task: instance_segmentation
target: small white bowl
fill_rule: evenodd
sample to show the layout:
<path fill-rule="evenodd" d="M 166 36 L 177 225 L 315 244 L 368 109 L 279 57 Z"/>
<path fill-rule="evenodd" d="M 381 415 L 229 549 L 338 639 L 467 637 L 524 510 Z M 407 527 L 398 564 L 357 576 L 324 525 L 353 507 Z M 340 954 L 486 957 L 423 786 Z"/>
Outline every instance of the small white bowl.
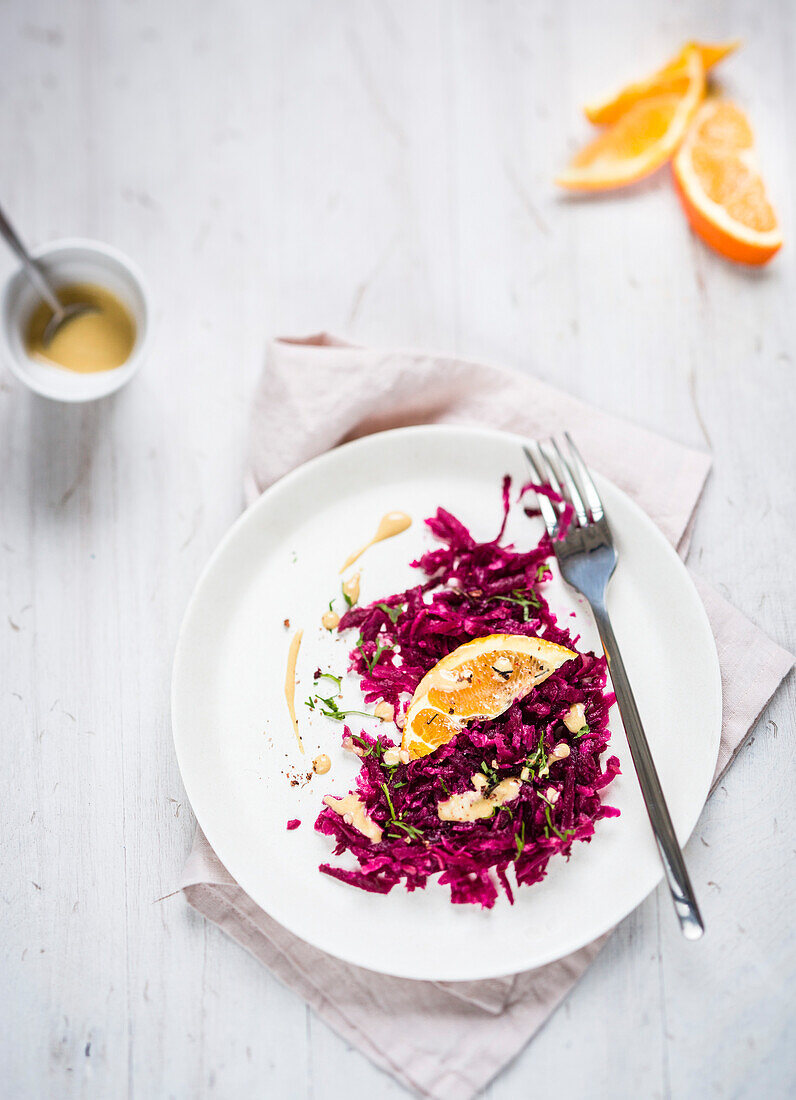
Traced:
<path fill-rule="evenodd" d="M 131 354 L 125 363 L 114 369 L 91 373 L 81 373 L 40 362 L 28 356 L 24 344 L 25 328 L 40 299 L 21 268 L 6 282 L 0 307 L 0 344 L 4 356 L 12 372 L 33 391 L 51 399 L 64 402 L 86 402 L 109 395 L 127 383 L 141 366 L 149 343 L 149 295 L 144 278 L 136 265 L 121 252 L 103 243 L 81 239 L 64 239 L 39 248 L 32 253 L 56 287 L 75 282 L 86 282 L 100 285 L 115 294 L 128 309 L 135 322 L 136 336 Z"/>

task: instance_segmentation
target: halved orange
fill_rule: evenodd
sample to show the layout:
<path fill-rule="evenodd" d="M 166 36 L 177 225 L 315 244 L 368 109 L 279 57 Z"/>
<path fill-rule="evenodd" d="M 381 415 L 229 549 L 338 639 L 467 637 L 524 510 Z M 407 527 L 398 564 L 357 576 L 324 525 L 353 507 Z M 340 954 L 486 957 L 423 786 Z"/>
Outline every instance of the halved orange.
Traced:
<path fill-rule="evenodd" d="M 417 687 L 407 713 L 401 746 L 414 758 L 427 755 L 453 738 L 466 723 L 476 718 L 494 718 L 506 711 L 515 700 L 523 697 L 576 654 L 571 650 L 543 639 L 521 635 L 495 634 L 467 642 L 439 661 L 426 675 Z"/>
<path fill-rule="evenodd" d="M 686 89 L 683 93 L 665 92 L 640 99 L 628 111 L 577 154 L 569 166 L 556 181 L 560 186 L 574 190 L 591 192 L 610 189 L 631 184 L 651 174 L 668 161 L 679 145 L 704 95 L 705 85 L 704 69 L 699 51 L 692 48 L 687 51 L 686 71 L 687 77 Z"/>
<path fill-rule="evenodd" d="M 667 92 L 682 94 L 687 90 L 688 78 L 687 63 L 689 50 L 695 50 L 699 53 L 705 73 L 741 45 L 740 39 L 713 44 L 692 41 L 686 44 L 679 53 L 660 69 L 644 79 L 627 85 L 614 95 L 586 104 L 583 111 L 593 124 L 604 125 L 614 123 L 641 99 Z"/>
<path fill-rule="evenodd" d="M 729 100 L 716 99 L 707 101 L 700 109 L 673 163 L 673 173 L 679 195 L 692 228 L 709 245 L 730 259 L 751 264 L 765 264 L 782 246 L 782 236 L 776 215 L 767 197 L 756 159 L 753 132 L 744 113 Z"/>

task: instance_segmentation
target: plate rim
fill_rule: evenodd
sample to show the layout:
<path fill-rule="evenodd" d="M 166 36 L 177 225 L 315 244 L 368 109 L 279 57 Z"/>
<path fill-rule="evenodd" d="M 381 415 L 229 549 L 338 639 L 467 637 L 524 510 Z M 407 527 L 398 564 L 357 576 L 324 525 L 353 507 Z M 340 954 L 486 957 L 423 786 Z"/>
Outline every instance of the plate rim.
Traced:
<path fill-rule="evenodd" d="M 453 436 L 464 434 L 521 446 L 531 440 L 530 436 L 481 425 L 455 424 L 427 424 L 403 426 L 365 435 L 343 443 L 305 461 L 273 482 L 238 516 L 224 533 L 199 574 L 185 608 L 175 646 L 170 689 L 170 712 L 173 744 L 182 782 L 198 826 L 230 875 L 228 861 L 222 858 L 196 810 L 186 771 L 191 772 L 183 753 L 187 750 L 184 736 L 178 730 L 178 682 L 182 673 L 189 625 L 205 585 L 228 547 L 251 522 L 275 491 L 283 491 L 293 480 L 336 460 L 337 453 L 377 445 L 381 437 L 449 434 Z M 252 895 L 252 900 L 278 925 L 315 949 L 362 969 L 408 980 L 457 982 L 486 980 L 509 976 L 544 966 L 565 957 L 598 940 L 633 912 L 657 889 L 664 877 L 662 864 L 649 890 L 620 917 L 586 938 L 575 936 L 562 948 L 555 949 L 531 967 L 475 967 L 463 977 L 460 971 L 454 976 L 444 972 L 412 974 L 405 970 L 371 966 L 338 950 L 333 950 L 295 932 L 275 916 Z M 686 564 L 651 517 L 622 489 L 609 478 L 595 471 L 621 496 L 639 521 L 649 530 L 677 566 L 692 595 L 709 649 L 713 668 L 712 701 L 716 717 L 711 758 L 717 761 L 720 747 L 723 713 L 721 672 L 715 639 L 705 607 Z M 684 848 L 696 826 L 712 789 L 709 781 L 693 819 L 683 832 L 681 843 Z M 232 876 L 237 884 L 248 894 L 244 883 Z"/>

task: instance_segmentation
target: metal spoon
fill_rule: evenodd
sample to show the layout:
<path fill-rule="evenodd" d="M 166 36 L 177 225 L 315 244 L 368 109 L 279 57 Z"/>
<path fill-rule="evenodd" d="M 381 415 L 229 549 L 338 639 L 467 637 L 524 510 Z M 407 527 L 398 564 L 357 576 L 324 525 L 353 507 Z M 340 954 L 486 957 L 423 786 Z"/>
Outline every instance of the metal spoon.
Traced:
<path fill-rule="evenodd" d="M 61 326 L 78 316 L 90 312 L 98 312 L 99 308 L 95 305 L 87 303 L 61 304 L 50 282 L 22 243 L 8 219 L 0 207 L 0 232 L 22 263 L 26 274 L 36 290 L 52 311 L 52 316 L 47 323 L 42 336 L 42 343 L 44 347 L 48 346 Z"/>

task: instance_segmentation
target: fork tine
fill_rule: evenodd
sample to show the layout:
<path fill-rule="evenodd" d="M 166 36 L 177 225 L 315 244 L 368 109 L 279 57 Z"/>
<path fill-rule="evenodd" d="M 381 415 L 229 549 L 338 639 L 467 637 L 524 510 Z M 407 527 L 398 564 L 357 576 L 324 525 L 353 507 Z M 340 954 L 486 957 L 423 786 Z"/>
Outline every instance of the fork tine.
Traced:
<path fill-rule="evenodd" d="M 547 471 L 547 480 L 550 485 L 556 494 L 563 499 L 564 495 L 562 488 L 560 476 L 555 459 L 548 451 L 549 445 L 549 440 L 546 444 L 538 443 L 538 449 L 542 459 L 542 468 Z"/>
<path fill-rule="evenodd" d="M 587 526 L 589 522 L 588 514 L 575 478 L 569 465 L 562 452 L 557 440 L 553 438 L 551 442 L 559 462 L 569 498 L 574 508 L 576 516 L 581 527 Z"/>
<path fill-rule="evenodd" d="M 589 471 L 568 431 L 564 431 L 564 436 L 569 446 L 573 462 L 575 474 L 585 496 L 594 522 L 598 522 L 604 518 L 604 510 L 601 499 Z"/>
<path fill-rule="evenodd" d="M 537 498 L 545 525 L 551 538 L 556 536 L 558 528 L 558 513 L 552 501 L 546 495 L 537 493 Z M 545 485 L 548 479 L 543 475 L 542 465 L 528 446 L 523 446 L 523 450 L 531 467 L 538 484 Z M 533 445 L 538 448 L 538 444 Z"/>

